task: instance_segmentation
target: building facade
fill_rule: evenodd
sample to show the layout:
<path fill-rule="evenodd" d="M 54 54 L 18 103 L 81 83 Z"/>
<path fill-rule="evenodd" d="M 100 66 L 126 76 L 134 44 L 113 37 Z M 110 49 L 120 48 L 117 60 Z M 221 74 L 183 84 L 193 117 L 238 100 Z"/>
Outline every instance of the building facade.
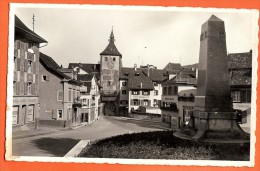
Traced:
<path fill-rule="evenodd" d="M 168 123 L 170 127 L 175 128 L 180 128 L 185 122 L 185 118 L 187 118 L 186 114 L 193 109 L 194 105 L 194 98 L 196 90 L 196 88 L 194 91 L 194 87 L 196 84 L 196 70 L 194 69 L 188 69 L 184 68 L 178 75 L 163 83 L 162 84 L 162 88 L 163 90 L 161 98 L 162 123 L 163 122 Z"/>
<path fill-rule="evenodd" d="M 89 74 L 80 74 L 77 79 L 83 83 L 83 85 L 80 89 L 80 100 L 82 103 L 82 107 L 80 113 L 80 123 L 91 123 L 99 119 L 101 111 L 100 106 L 100 97 L 99 86 L 95 77 L 95 75 Z"/>
<path fill-rule="evenodd" d="M 80 95 L 80 88 L 82 83 L 78 81 L 59 71 L 61 68 L 52 58 L 42 53 L 40 55 L 40 65 L 39 69 L 40 85 L 40 125 L 54 126 L 63 127 L 70 127 L 79 124 L 81 103 L 79 99 Z"/>
<path fill-rule="evenodd" d="M 15 17 L 15 29 L 14 52 L 14 59 L 13 64 L 14 68 L 13 89 L 13 113 L 12 120 L 13 130 L 21 130 L 31 128 L 36 128 L 38 127 L 40 103 L 39 100 L 39 49 L 41 43 L 47 43 L 47 41 L 42 38 L 34 32 L 27 27 L 16 15 Z"/>

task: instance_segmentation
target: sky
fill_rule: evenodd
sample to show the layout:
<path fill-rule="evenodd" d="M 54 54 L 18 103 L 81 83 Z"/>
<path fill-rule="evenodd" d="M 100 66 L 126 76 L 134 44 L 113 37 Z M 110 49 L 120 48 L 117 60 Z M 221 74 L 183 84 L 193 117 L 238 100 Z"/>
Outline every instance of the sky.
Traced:
<path fill-rule="evenodd" d="M 248 52 L 257 45 L 255 41 L 257 25 L 256 12 L 251 10 L 239 10 L 233 11 L 227 10 L 213 9 L 154 7 L 135 7 L 113 6 L 88 6 L 80 5 L 80 7 L 72 5 L 73 6 L 34 5 L 29 7 L 27 5 L 16 7 L 14 13 L 31 29 L 33 28 L 32 21 L 33 13 L 35 16 L 35 32 L 49 42 L 48 45 L 40 49 L 40 51 L 51 57 L 60 65 L 67 68 L 69 63 L 97 63 L 100 59 L 100 53 L 106 48 L 111 31 L 113 26 L 114 35 L 116 40 L 115 44 L 117 48 L 122 55 L 123 67 L 133 67 L 135 63 L 139 66 L 148 64 L 156 66 L 161 69 L 165 67 L 169 62 L 178 63 L 185 65 L 197 63 L 199 59 L 200 36 L 201 32 L 201 25 L 209 19 L 213 14 L 225 22 L 227 49 L 228 53 L 235 53 Z"/>

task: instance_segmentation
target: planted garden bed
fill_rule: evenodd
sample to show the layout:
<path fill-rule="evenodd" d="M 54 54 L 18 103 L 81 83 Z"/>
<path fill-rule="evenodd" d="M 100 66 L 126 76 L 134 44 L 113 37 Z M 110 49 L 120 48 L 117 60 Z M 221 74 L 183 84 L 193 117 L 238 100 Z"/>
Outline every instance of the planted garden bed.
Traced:
<path fill-rule="evenodd" d="M 97 141 L 88 146 L 80 153 L 78 157 L 97 158 L 117 158 L 140 159 L 157 159 L 188 160 L 225 160 L 244 161 L 248 161 L 250 156 L 249 154 L 250 150 L 249 144 L 245 144 L 242 146 L 238 144 L 211 144 L 197 143 L 190 141 L 177 138 L 173 136 L 173 131 L 156 131 L 154 132 L 138 133 L 121 135 Z"/>

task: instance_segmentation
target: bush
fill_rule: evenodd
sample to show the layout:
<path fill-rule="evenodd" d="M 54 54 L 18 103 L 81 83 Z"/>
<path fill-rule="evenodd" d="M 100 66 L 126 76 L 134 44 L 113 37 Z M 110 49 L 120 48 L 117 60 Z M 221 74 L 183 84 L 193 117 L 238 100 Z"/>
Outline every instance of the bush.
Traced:
<path fill-rule="evenodd" d="M 121 135 L 93 142 L 93 144 L 87 147 L 80 153 L 78 157 L 111 158 L 118 158 L 141 159 L 157 159 L 192 160 L 239 160 L 244 161 L 249 160 L 249 145 L 241 147 L 240 145 L 236 144 L 208 144 L 198 143 L 191 141 L 180 139 L 173 136 L 173 131 L 156 131 L 154 132 L 138 133 Z"/>

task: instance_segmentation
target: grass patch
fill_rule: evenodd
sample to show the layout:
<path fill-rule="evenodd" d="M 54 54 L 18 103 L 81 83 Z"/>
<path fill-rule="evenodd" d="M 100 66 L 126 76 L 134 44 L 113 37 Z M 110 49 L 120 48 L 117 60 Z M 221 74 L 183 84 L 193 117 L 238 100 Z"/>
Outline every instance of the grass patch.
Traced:
<path fill-rule="evenodd" d="M 173 131 L 153 131 L 155 132 L 138 133 L 130 134 L 126 134 L 104 139 L 94 142 L 89 146 L 82 150 L 78 157 L 97 158 L 117 158 L 140 159 L 161 159 L 184 160 L 224 160 L 245 161 L 249 161 L 250 154 L 249 156 L 250 149 L 249 144 L 242 146 L 238 144 L 210 144 L 198 143 L 174 137 L 173 135 Z"/>

